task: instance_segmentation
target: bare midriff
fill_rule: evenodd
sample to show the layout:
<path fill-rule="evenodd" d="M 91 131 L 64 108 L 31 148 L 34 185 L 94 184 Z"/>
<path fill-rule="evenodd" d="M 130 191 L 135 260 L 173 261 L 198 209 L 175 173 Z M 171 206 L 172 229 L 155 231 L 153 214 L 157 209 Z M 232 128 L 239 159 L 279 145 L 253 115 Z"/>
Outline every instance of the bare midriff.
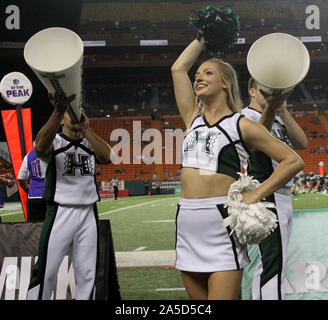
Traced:
<path fill-rule="evenodd" d="M 227 175 L 214 172 L 208 170 L 193 168 L 184 167 L 181 171 L 181 198 L 192 199 L 198 199 L 225 196 L 228 194 L 229 186 L 236 180 L 232 177 Z"/>

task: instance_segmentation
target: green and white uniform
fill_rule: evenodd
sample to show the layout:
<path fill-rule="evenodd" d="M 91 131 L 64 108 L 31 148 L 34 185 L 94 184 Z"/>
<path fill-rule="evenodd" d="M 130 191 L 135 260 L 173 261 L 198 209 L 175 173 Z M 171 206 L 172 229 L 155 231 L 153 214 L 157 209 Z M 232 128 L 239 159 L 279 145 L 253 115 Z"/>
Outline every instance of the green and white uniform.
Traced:
<path fill-rule="evenodd" d="M 227 196 L 202 199 L 188 199 L 180 198 L 176 219 L 176 269 L 193 272 L 213 272 L 227 270 L 238 270 L 244 268 L 249 262 L 246 246 L 241 245 L 235 241 L 230 229 L 223 226 L 223 219 L 228 216 L 227 211 L 224 207 Z M 210 125 L 203 116 L 196 117 L 188 131 L 182 146 L 182 167 L 190 167 L 227 175 L 239 179 L 237 174 L 247 164 L 248 153 L 241 136 L 239 122 L 243 115 L 234 113 L 221 119 L 217 123 Z"/>
<path fill-rule="evenodd" d="M 48 163 L 45 188 L 43 197 L 47 200 L 47 211 L 40 237 L 39 254 L 37 262 L 33 269 L 27 299 L 50 299 L 55 285 L 59 267 L 71 244 L 72 244 L 72 256 L 76 287 L 76 299 L 86 300 L 95 298 L 95 280 L 97 256 L 98 228 L 98 216 L 96 202 L 100 200 L 95 179 L 95 167 L 96 163 L 95 154 L 89 142 L 85 139 L 73 140 L 62 134 L 57 134 L 53 142 L 53 150 L 49 156 L 43 159 Z"/>
<path fill-rule="evenodd" d="M 267 198 L 265 200 L 275 203 L 276 207 L 274 211 L 277 215 L 278 219 L 278 227 L 265 239 L 258 245 L 259 253 L 259 260 L 253 277 L 252 290 L 252 294 L 253 300 L 280 300 L 285 298 L 285 285 L 288 244 L 291 232 L 292 222 L 292 206 L 291 195 L 292 179 L 283 187 Z M 249 165 L 247 168 L 247 173 L 252 176 L 260 182 L 262 182 L 269 178 L 275 169 L 279 164 L 259 150 L 250 154 Z M 285 143 L 292 148 L 292 144 L 288 137 L 286 128 L 280 117 L 275 116 L 271 132 L 274 137 Z M 246 117 L 256 122 L 260 121 L 262 113 L 250 107 L 246 107 L 241 111 Z"/>

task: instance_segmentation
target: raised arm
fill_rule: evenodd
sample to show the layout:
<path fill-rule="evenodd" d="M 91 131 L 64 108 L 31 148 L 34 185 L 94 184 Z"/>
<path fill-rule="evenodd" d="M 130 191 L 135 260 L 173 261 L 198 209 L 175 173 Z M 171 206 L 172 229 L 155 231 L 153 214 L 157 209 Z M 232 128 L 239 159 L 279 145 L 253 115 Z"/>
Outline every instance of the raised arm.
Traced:
<path fill-rule="evenodd" d="M 264 109 L 260 121 L 270 132 L 276 115 L 280 117 L 286 126 L 287 134 L 292 143 L 294 148 L 298 150 L 307 149 L 308 141 L 305 134 L 302 129 L 293 118 L 287 109 L 287 104 L 286 100 L 291 92 L 278 96 L 269 96 L 262 92 L 261 92 L 267 102 L 267 105 Z"/>
<path fill-rule="evenodd" d="M 266 105 L 262 113 L 262 115 L 259 122 L 266 128 L 267 128 L 269 132 L 271 131 L 277 110 L 279 108 L 285 103 L 287 98 L 290 94 L 291 92 L 286 93 L 282 95 L 269 95 L 263 91 L 261 89 L 260 91 L 266 102 Z"/>
<path fill-rule="evenodd" d="M 75 98 L 75 94 L 67 98 L 65 96 L 57 94 L 56 92 L 54 96 L 50 93 L 48 94 L 50 101 L 54 108 L 54 110 L 47 122 L 40 130 L 37 135 L 34 150 L 38 157 L 43 157 L 49 154 L 52 147 L 52 143 L 59 128 L 61 121 L 68 106 Z"/>
<path fill-rule="evenodd" d="M 273 137 L 265 127 L 246 118 L 240 120 L 240 125 L 243 138 L 246 144 L 251 151 L 256 149 L 261 151 L 279 163 L 279 165 L 269 178 L 261 184 L 259 188 L 253 191 L 243 194 L 243 201 L 248 204 L 257 202 L 263 198 L 267 197 L 277 190 L 282 187 L 295 176 L 298 172 L 304 168 L 304 162 L 295 152 L 284 143 Z"/>
<path fill-rule="evenodd" d="M 277 113 L 276 113 L 283 121 L 286 127 L 287 133 L 288 136 L 292 143 L 294 148 L 298 150 L 306 149 L 308 145 L 308 141 L 304 132 L 301 127 L 300 127 L 287 109 L 286 103 L 284 103 L 281 107 L 277 109 Z"/>
<path fill-rule="evenodd" d="M 172 66 L 171 69 L 173 81 L 176 102 L 181 116 L 187 128 L 189 128 L 190 125 L 195 116 L 198 114 L 198 107 L 195 103 L 195 96 L 192 84 L 188 75 L 189 71 L 204 47 L 204 41 L 203 37 L 200 41 L 196 40 L 192 41 L 188 46 L 181 54 Z"/>

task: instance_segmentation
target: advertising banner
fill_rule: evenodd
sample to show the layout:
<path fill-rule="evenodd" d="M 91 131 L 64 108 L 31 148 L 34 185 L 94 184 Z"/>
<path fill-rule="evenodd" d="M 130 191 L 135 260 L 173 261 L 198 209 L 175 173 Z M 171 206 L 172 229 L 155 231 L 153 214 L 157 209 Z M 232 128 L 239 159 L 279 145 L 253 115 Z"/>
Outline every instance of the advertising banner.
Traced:
<path fill-rule="evenodd" d="M 286 300 L 328 300 L 328 281 L 327 277 L 328 263 L 328 236 L 327 232 L 328 218 L 328 209 L 321 209 L 315 210 L 298 210 L 293 212 L 292 230 L 288 250 L 287 273 L 287 280 L 285 288 L 286 292 Z M 252 300 L 252 276 L 255 269 L 258 256 L 258 251 L 256 246 L 252 245 L 248 247 L 248 254 L 251 261 L 250 265 L 245 268 L 243 276 L 242 289 L 242 300 Z"/>
<path fill-rule="evenodd" d="M 0 300 L 25 300 L 29 284 L 31 271 L 32 267 L 37 260 L 39 241 L 39 236 L 41 231 L 42 223 L 28 223 L 0 223 Z M 99 263 L 96 278 L 96 300 L 109 300 L 111 301 L 120 300 L 120 295 L 112 236 L 109 220 L 99 220 Z M 75 284 L 71 250 L 68 253 L 64 258 L 58 272 L 57 282 L 52 297 L 53 300 L 70 300 L 75 298 Z"/>
<path fill-rule="evenodd" d="M 21 141 L 20 132 L 20 128 L 18 118 L 18 114 L 16 110 L 2 110 L 1 114 L 5 131 L 9 149 L 12 162 L 16 179 L 16 181 L 24 213 L 25 219 L 27 221 L 27 193 L 22 189 L 18 183 L 17 179 L 18 175 L 23 159 L 25 155 L 22 154 L 22 143 L 25 144 L 26 154 L 33 149 L 32 136 L 31 108 L 25 108 L 21 110 L 22 123 L 22 127 L 24 134 L 24 139 L 25 140 Z"/>

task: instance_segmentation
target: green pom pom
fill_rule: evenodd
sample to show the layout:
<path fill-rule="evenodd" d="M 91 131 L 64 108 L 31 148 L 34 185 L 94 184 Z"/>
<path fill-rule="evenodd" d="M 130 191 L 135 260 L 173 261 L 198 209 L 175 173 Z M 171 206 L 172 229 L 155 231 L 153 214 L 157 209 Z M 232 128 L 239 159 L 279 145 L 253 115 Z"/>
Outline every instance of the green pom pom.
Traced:
<path fill-rule="evenodd" d="M 225 9 L 221 7 L 217 8 L 207 6 L 196 11 L 198 18 L 193 18 L 189 17 L 189 24 L 197 29 L 197 39 L 200 40 L 203 36 L 205 40 L 205 50 L 212 55 L 216 52 L 222 53 L 233 47 L 237 42 L 240 30 L 239 16 L 233 13 L 230 8 Z"/>

